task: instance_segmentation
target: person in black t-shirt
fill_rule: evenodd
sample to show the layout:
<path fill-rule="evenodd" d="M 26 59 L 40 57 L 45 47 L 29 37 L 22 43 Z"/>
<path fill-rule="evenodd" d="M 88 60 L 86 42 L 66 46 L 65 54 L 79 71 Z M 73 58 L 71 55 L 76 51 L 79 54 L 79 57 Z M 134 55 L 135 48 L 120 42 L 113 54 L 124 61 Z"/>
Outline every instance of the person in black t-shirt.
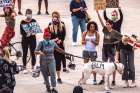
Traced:
<path fill-rule="evenodd" d="M 32 10 L 31 9 L 27 9 L 26 12 L 26 19 L 21 21 L 20 26 L 20 32 L 22 36 L 22 43 L 21 41 L 22 44 L 23 56 L 22 60 L 23 58 L 23 65 L 25 70 L 22 72 L 27 73 L 26 66 L 27 62 L 27 58 L 28 48 L 30 49 L 31 56 L 31 60 L 32 64 L 31 65 L 33 70 L 36 62 L 36 60 L 34 52 L 36 47 L 36 35 L 34 34 L 37 34 L 32 31 L 28 31 L 29 28 L 31 28 L 33 23 L 37 21 L 36 20 L 32 18 Z"/>
<path fill-rule="evenodd" d="M 119 8 L 120 19 L 118 19 L 118 12 L 116 10 L 112 11 L 111 15 L 111 19 L 108 18 L 106 14 L 106 10 L 104 10 L 104 18 L 107 22 L 107 20 L 112 20 L 113 22 L 113 27 L 112 28 L 117 31 L 121 33 L 121 27 L 123 19 L 123 15 L 120 7 Z"/>
<path fill-rule="evenodd" d="M 52 20 L 49 24 L 48 27 L 51 34 L 51 39 L 55 41 L 55 42 L 61 49 L 65 50 L 64 43 L 66 35 L 66 32 L 65 23 L 61 21 L 61 20 L 59 12 L 55 11 L 52 13 Z M 64 54 L 57 52 L 59 51 L 54 51 L 54 55 L 56 64 L 56 69 L 58 78 L 57 81 L 59 84 L 62 84 L 62 81 L 60 77 L 61 65 L 61 61 L 63 66 L 63 71 L 65 72 L 69 72 L 66 68 L 66 59 Z"/>
<path fill-rule="evenodd" d="M 84 0 L 72 0 L 70 4 L 70 8 L 72 20 L 73 28 L 72 38 L 73 40 L 72 39 L 73 43 L 72 45 L 74 46 L 77 45 L 77 34 L 79 25 L 80 25 L 81 31 L 82 32 L 86 31 L 86 23 L 85 16 L 86 18 L 85 13 L 85 12 L 87 9 L 87 8 L 86 4 Z"/>
<path fill-rule="evenodd" d="M 127 43 L 125 43 L 121 41 L 118 45 L 117 48 L 115 59 L 116 62 L 120 62 L 119 61 L 124 65 L 124 72 L 122 76 L 122 80 L 126 81 L 125 82 L 125 86 L 123 87 L 136 87 L 135 80 L 135 72 L 134 57 L 134 50 L 132 46 Z M 128 81 L 128 80 L 132 80 L 132 82 L 130 85 Z M 123 39 L 128 38 L 130 37 L 127 37 L 123 36 Z M 120 61 L 119 59 L 120 56 Z"/>

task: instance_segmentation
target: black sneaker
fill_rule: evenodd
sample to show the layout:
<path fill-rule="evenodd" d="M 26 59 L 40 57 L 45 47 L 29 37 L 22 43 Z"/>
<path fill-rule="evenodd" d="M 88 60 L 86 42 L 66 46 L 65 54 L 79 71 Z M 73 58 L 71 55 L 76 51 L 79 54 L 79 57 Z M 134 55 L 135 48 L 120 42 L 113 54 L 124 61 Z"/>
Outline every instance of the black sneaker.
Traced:
<path fill-rule="evenodd" d="M 23 15 L 20 10 L 18 13 L 18 15 Z"/>
<path fill-rule="evenodd" d="M 115 86 L 116 85 L 115 81 L 112 81 L 112 82 L 111 86 Z"/>
<path fill-rule="evenodd" d="M 57 90 L 53 88 L 51 91 L 51 93 L 58 93 L 58 91 Z"/>
<path fill-rule="evenodd" d="M 46 87 L 48 93 L 49 92 L 50 93 L 51 91 L 50 87 Z"/>
<path fill-rule="evenodd" d="M 39 11 L 38 10 L 37 15 L 41 15 L 41 12 Z"/>
<path fill-rule="evenodd" d="M 62 80 L 61 79 L 57 79 L 57 83 L 60 84 L 62 84 Z"/>
<path fill-rule="evenodd" d="M 49 15 L 49 13 L 50 12 L 46 11 L 46 14 Z"/>
<path fill-rule="evenodd" d="M 70 71 L 66 69 L 63 69 L 63 72 L 69 73 Z"/>
<path fill-rule="evenodd" d="M 97 84 L 99 85 L 103 85 L 104 84 L 104 80 L 102 80 Z"/>

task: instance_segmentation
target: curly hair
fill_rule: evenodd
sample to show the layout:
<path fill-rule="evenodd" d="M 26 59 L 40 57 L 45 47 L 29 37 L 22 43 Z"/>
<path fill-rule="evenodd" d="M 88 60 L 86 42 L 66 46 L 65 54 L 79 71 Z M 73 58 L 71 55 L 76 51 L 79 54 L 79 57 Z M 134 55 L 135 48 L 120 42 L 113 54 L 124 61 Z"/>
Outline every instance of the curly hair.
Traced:
<path fill-rule="evenodd" d="M 93 24 L 95 26 L 95 30 L 98 31 L 98 26 L 96 22 L 92 21 L 90 21 L 87 25 L 87 29 L 89 32 L 91 24 Z"/>

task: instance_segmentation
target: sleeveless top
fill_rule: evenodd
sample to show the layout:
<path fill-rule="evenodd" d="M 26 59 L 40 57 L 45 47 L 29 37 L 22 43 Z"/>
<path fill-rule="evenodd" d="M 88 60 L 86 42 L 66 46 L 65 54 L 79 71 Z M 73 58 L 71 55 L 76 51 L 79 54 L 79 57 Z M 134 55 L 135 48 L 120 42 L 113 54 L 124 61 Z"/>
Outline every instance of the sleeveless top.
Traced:
<path fill-rule="evenodd" d="M 86 41 L 85 48 L 84 50 L 89 51 L 96 51 L 96 45 L 91 41 L 96 41 L 96 34 L 92 35 L 93 36 L 86 35 L 85 40 Z"/>

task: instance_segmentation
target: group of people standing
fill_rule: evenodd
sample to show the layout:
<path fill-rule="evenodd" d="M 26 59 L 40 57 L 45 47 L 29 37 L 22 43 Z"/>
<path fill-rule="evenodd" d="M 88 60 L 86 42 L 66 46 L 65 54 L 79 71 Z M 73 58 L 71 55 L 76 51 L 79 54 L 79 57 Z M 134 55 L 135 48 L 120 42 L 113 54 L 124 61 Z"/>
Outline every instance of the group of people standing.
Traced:
<path fill-rule="evenodd" d="M 46 86 L 47 91 L 49 92 L 52 90 L 57 92 L 56 85 L 56 78 L 55 74 L 57 73 L 57 82 L 62 85 L 61 74 L 60 76 L 61 67 L 61 63 L 63 63 L 63 71 L 65 72 L 69 72 L 66 68 L 66 61 L 65 54 L 69 54 L 65 52 L 64 42 L 66 35 L 66 30 L 65 23 L 61 21 L 60 15 L 59 12 L 55 11 L 52 14 L 52 20 L 44 31 L 43 39 L 37 46 L 36 39 L 36 33 L 32 32 L 27 33 L 23 27 L 23 25 L 28 24 L 32 24 L 33 22 L 37 22 L 32 16 L 32 11 L 31 9 L 27 9 L 25 14 L 26 18 L 21 21 L 20 26 L 20 32 L 22 36 L 22 40 L 21 42 L 23 53 L 23 57 L 22 57 L 24 69 L 24 73 L 27 73 L 27 58 L 28 48 L 30 49 L 31 57 L 31 63 L 32 69 L 33 71 L 36 63 L 36 55 L 40 55 L 40 66 Z M 98 11 L 97 9 L 97 11 L 98 17 L 100 21 L 103 28 L 103 35 L 104 33 L 102 52 L 102 60 L 105 62 L 120 62 L 124 64 L 124 72 L 122 78 L 125 82 L 125 87 L 135 87 L 135 77 L 134 56 L 134 52 L 133 47 L 126 43 L 122 42 L 123 35 L 121 35 L 121 27 L 123 19 L 123 15 L 121 9 L 122 8 L 119 8 L 120 20 L 118 17 L 118 13 L 116 10 L 111 13 L 111 19 L 108 18 L 106 14 L 106 10 L 104 10 L 104 18 L 106 22 L 106 24 L 104 24 Z M 86 17 L 85 13 L 87 9 L 86 3 L 82 0 L 72 0 L 70 4 L 70 8 L 72 20 L 73 29 L 72 30 L 72 41 L 73 41 L 72 45 L 75 46 L 77 45 L 77 34 L 79 25 L 80 25 L 82 34 L 82 44 L 84 45 L 83 56 L 83 57 L 88 59 L 84 59 L 84 64 L 88 63 L 89 62 L 88 58 L 92 60 L 90 61 L 95 61 L 98 56 L 98 52 L 96 49 L 100 41 L 100 35 L 98 29 L 98 25 L 96 22 L 92 21 L 88 22 L 86 26 Z M 12 7 L 5 7 L 3 8 L 4 12 L 4 15 L 0 15 L 1 17 L 5 17 L 6 27 L 1 39 L 0 40 L 1 51 L 0 54 L 0 59 L 1 59 L 10 62 L 12 61 L 6 60 L 10 58 L 2 58 L 5 54 L 3 50 L 8 44 L 15 34 L 14 28 L 15 26 L 15 18 L 16 14 L 13 9 Z M 5 84 L 4 86 L 0 86 L 0 88 L 7 86 L 13 90 L 15 85 L 14 83 L 12 87 L 7 84 L 6 86 L 5 82 L 1 82 L 0 81 L 1 85 Z M 115 78 L 116 76 L 115 71 L 113 75 L 112 85 L 116 85 Z M 39 0 L 39 10 L 37 14 L 40 15 L 41 13 L 41 4 L 42 0 Z M 97 84 L 96 73 L 93 73 L 94 78 L 93 83 L 95 85 Z M 46 14 L 49 14 L 47 8 L 48 10 L 48 2 L 49 1 L 45 0 L 46 10 Z M 104 77 L 102 77 L 102 80 L 98 83 L 99 85 L 104 83 Z M 18 14 L 22 14 L 21 11 L 21 4 L 20 4 L 19 5 L 19 10 Z M 128 80 L 132 80 L 132 84 L 129 84 Z M 49 75 L 50 77 L 51 84 L 50 86 L 49 79 Z M 0 78 L 2 78 L 6 75 L 3 74 Z M 117 41 L 121 41 L 118 43 L 113 43 Z M 19 1 L 19 3 L 21 3 L 21 0 L 17 0 Z M 12 65 L 8 63 L 9 67 Z M 13 75 L 16 72 L 12 72 Z M 4 61 L 0 63 L 3 64 Z"/>
<path fill-rule="evenodd" d="M 23 73 L 28 73 L 27 68 L 27 58 L 28 48 L 30 49 L 31 61 L 31 68 L 33 71 L 36 63 L 36 54 L 40 54 L 40 63 L 41 71 L 43 75 L 47 90 L 47 91 L 51 91 L 50 86 L 48 79 L 49 75 L 51 76 L 51 82 L 53 89 L 51 90 L 56 91 L 58 90 L 55 90 L 56 84 L 56 79 L 55 72 L 57 72 L 57 76 L 58 76 L 57 82 L 62 85 L 62 81 L 60 75 L 61 67 L 61 63 L 63 63 L 63 72 L 69 72 L 66 68 L 66 62 L 64 49 L 65 50 L 64 46 L 64 42 L 66 34 L 66 30 L 64 22 L 62 22 L 60 18 L 60 14 L 56 11 L 55 10 L 52 14 L 52 20 L 44 31 L 44 37 L 43 35 L 44 40 L 43 41 L 39 43 L 38 47 L 36 48 L 37 43 L 36 38 L 36 32 L 35 34 L 32 30 L 31 32 L 26 31 L 25 25 L 32 26 L 31 24 L 35 23 L 33 22 L 37 22 L 32 16 L 32 10 L 30 9 L 26 9 L 26 13 L 25 14 L 26 18 L 20 21 L 20 31 L 22 38 L 21 44 L 22 46 L 23 58 L 22 56 L 23 66 L 24 68 Z M 4 61 L 1 60 L 2 62 L 7 61 L 10 63 L 11 61 L 10 57 L 6 58 L 4 57 L 6 52 L 8 49 L 5 51 L 3 51 L 8 45 L 11 39 L 14 37 L 15 33 L 14 29 L 15 25 L 15 18 L 16 14 L 13 9 L 12 7 L 4 7 L 4 15 L 0 15 L 1 17 L 5 17 L 6 27 L 1 39 L 0 38 L 1 53 L 1 57 Z M 12 72 L 8 70 L 9 71 L 8 73 L 12 74 L 13 79 L 8 83 L 4 82 L 0 82 L 1 86 L 1 89 L 6 86 L 10 88 L 13 92 L 15 84 L 15 83 L 13 84 L 14 81 L 12 80 L 15 80 L 13 76 L 15 72 Z M 0 76 L 1 79 L 4 79 L 5 75 L 4 73 L 2 76 Z M 7 76 L 7 78 L 11 79 L 11 77 Z M 3 64 L 4 63 L 1 63 L 1 68 Z M 16 70 L 17 66 L 13 69 Z M 9 68 L 11 67 L 9 63 Z M 9 84 L 12 84 L 12 87 L 10 87 L 11 85 Z M 4 69 L 6 68 L 2 68 L 0 69 Z M 42 52 L 42 53 L 39 52 L 43 51 Z M 45 54 L 46 52 L 47 54 L 47 55 Z M 0 72 L 3 73 L 5 72 Z M 2 85 L 4 84 L 5 86 Z"/>
<path fill-rule="evenodd" d="M 133 46 L 132 46 L 127 43 L 122 42 L 123 35 L 121 33 L 121 28 L 123 20 L 123 15 L 120 7 L 118 8 L 119 14 L 115 9 L 111 14 L 111 18 L 108 18 L 106 12 L 106 10 L 104 10 L 103 15 L 104 15 L 105 25 L 98 11 L 97 9 L 97 14 L 103 28 L 103 33 L 104 35 L 103 39 L 102 56 L 102 60 L 105 62 L 121 62 L 124 66 L 124 72 L 121 79 L 125 81 L 125 87 L 134 87 L 136 86 L 135 81 L 135 75 L 134 56 L 134 50 Z M 87 8 L 86 4 L 84 0 L 72 0 L 70 6 L 71 16 L 72 20 L 73 30 L 72 35 L 73 41 L 72 45 L 75 46 L 78 44 L 77 41 L 77 35 L 79 24 L 81 29 L 82 35 L 82 44 L 86 45 L 85 46 L 85 48 L 83 51 L 83 57 L 85 58 L 90 58 L 92 60 L 90 61 L 95 61 L 97 57 L 97 52 L 96 47 L 99 43 L 100 41 L 100 35 L 98 29 L 98 24 L 97 26 L 96 22 L 92 21 L 87 24 L 87 29 L 86 26 L 86 17 L 85 13 L 87 9 Z M 113 75 L 112 86 L 116 85 L 116 79 L 115 81 L 116 73 L 115 71 Z M 93 73 L 94 77 L 93 84 L 95 85 L 97 84 L 96 79 L 96 73 Z M 102 80 L 98 83 L 99 85 L 104 84 L 104 77 L 102 77 Z M 130 84 L 129 85 L 128 80 L 132 80 L 132 83 Z M 84 61 L 84 63 L 87 63 L 89 61 L 86 59 Z M 119 15 L 120 13 L 120 17 L 119 19 Z"/>

